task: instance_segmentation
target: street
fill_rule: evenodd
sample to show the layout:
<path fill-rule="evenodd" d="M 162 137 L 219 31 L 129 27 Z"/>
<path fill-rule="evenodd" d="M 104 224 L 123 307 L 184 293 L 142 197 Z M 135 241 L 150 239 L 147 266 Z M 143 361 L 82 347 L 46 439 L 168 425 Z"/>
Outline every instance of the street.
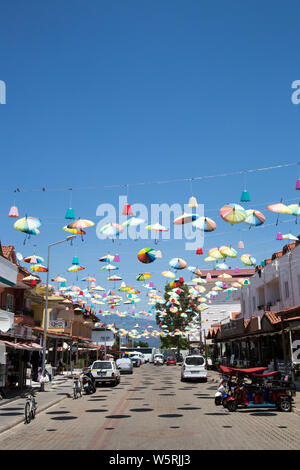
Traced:
<path fill-rule="evenodd" d="M 299 422 L 300 418 L 297 413 L 282 413 L 271 410 L 240 410 L 231 414 L 221 406 L 216 408 L 214 401 L 218 375 L 214 372 L 209 372 L 208 383 L 188 382 L 180 382 L 180 366 L 155 366 L 151 364 L 146 364 L 139 368 L 134 368 L 134 375 L 122 375 L 120 385 L 113 387 L 105 385 L 98 388 L 94 395 L 84 395 L 76 400 L 69 397 L 37 415 L 35 420 L 28 425 L 20 424 L 0 435 L 0 449 L 6 450 L 160 450 L 251 449 L 300 449 Z M 6 407 L 1 407 L 0 415 L 6 412 L 23 412 L 22 408 L 11 403 Z M 60 384 L 58 393 L 63 394 L 72 391 L 70 384 Z"/>

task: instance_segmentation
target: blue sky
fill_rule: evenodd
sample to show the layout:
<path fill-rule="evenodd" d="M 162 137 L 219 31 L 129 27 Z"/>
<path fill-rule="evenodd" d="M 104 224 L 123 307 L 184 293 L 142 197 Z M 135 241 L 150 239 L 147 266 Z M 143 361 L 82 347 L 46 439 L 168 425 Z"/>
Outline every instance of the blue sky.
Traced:
<path fill-rule="evenodd" d="M 299 161 L 299 146 L 300 107 L 291 103 L 291 83 L 300 78 L 298 54 L 300 5 L 293 1 L 286 5 L 281 2 L 191 1 L 142 2 L 138 1 L 64 1 L 32 2 L 2 2 L 2 22 L 0 34 L 0 77 L 7 85 L 7 105 L 0 105 L 0 125 L 2 165 L 1 206 L 1 242 L 14 245 L 25 257 L 34 250 L 45 258 L 47 244 L 63 238 L 64 215 L 69 203 L 69 191 L 51 191 L 73 187 L 73 207 L 77 216 L 98 221 L 95 208 L 102 203 L 117 204 L 119 195 L 126 195 L 125 184 L 211 175 Z M 247 186 L 252 199 L 248 207 L 262 210 L 267 217 L 266 226 L 249 230 L 244 226 L 232 227 L 221 220 L 217 210 L 227 202 L 238 202 L 244 185 L 242 176 L 202 180 L 193 183 L 193 192 L 199 203 L 205 204 L 206 214 L 217 222 L 217 231 L 205 237 L 205 249 L 224 244 L 235 246 L 241 238 L 245 244 L 245 249 L 260 261 L 282 247 L 283 243 L 275 241 L 277 231 L 298 235 L 294 217 L 284 216 L 280 219 L 292 221 L 274 226 L 277 217 L 264 209 L 266 205 L 283 199 L 298 202 L 299 197 L 295 188 L 299 168 L 295 166 L 247 175 Z M 53 274 L 65 275 L 76 250 L 82 264 L 89 268 L 83 272 L 96 275 L 99 283 L 107 285 L 97 259 L 109 251 L 118 252 L 121 258 L 120 270 L 128 283 L 134 283 L 135 275 L 144 270 L 152 272 L 154 282 L 162 287 L 165 281 L 159 273 L 168 267 L 168 260 L 177 256 L 203 268 L 210 267 L 192 252 L 185 252 L 183 240 L 158 243 L 164 257 L 149 266 L 140 264 L 136 256 L 138 250 L 154 243 L 129 241 L 115 242 L 98 240 L 94 228 L 90 228 L 84 242 L 77 240 L 75 248 L 61 246 L 53 249 Z M 129 203 L 187 203 L 191 190 L 188 181 L 161 185 L 129 186 Z M 7 217 L 17 187 L 22 189 L 15 200 L 21 214 L 40 217 L 42 221 L 41 234 L 23 246 L 23 235 L 12 228 L 13 221 Z M 124 188 L 104 189 L 110 185 L 124 185 Z M 87 187 L 99 187 L 95 190 L 78 190 Z"/>

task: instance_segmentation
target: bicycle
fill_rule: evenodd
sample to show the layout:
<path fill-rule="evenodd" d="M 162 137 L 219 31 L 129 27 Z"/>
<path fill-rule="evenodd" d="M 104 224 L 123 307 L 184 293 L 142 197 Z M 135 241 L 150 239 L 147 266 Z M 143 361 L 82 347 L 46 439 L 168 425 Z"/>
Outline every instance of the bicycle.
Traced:
<path fill-rule="evenodd" d="M 82 385 L 81 381 L 80 376 L 74 376 L 73 379 L 73 398 L 76 399 L 77 399 L 78 394 L 81 398 L 82 396 Z"/>
<path fill-rule="evenodd" d="M 31 420 L 35 418 L 37 408 L 37 404 L 35 398 L 34 390 L 32 389 L 31 389 L 26 397 L 25 410 L 25 423 L 28 424 L 32 421 Z"/>

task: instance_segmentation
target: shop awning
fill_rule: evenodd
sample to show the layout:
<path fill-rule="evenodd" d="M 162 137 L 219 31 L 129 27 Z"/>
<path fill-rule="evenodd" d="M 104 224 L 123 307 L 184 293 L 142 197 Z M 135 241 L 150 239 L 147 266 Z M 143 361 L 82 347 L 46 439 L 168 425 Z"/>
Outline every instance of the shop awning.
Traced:
<path fill-rule="evenodd" d="M 5 341 L 2 341 L 6 346 L 15 349 L 31 351 L 41 350 L 42 348 L 41 346 L 36 343 L 30 344 L 20 343 L 16 343 L 4 340 Z"/>

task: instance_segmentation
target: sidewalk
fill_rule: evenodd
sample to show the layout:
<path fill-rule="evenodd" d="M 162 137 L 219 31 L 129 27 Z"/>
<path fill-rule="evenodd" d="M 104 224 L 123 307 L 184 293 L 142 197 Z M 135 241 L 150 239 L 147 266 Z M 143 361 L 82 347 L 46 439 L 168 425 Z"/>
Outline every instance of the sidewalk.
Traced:
<path fill-rule="evenodd" d="M 45 392 L 40 392 L 40 384 L 33 383 L 32 385 L 36 392 L 35 398 L 37 402 L 37 415 L 41 412 L 70 396 L 72 393 L 73 381 L 65 376 L 56 376 L 51 383 L 45 383 Z M 20 423 L 24 423 L 24 416 L 25 398 L 20 398 L 20 395 L 10 399 L 1 400 L 0 405 L 0 433 L 1 433 L 11 428 Z"/>

